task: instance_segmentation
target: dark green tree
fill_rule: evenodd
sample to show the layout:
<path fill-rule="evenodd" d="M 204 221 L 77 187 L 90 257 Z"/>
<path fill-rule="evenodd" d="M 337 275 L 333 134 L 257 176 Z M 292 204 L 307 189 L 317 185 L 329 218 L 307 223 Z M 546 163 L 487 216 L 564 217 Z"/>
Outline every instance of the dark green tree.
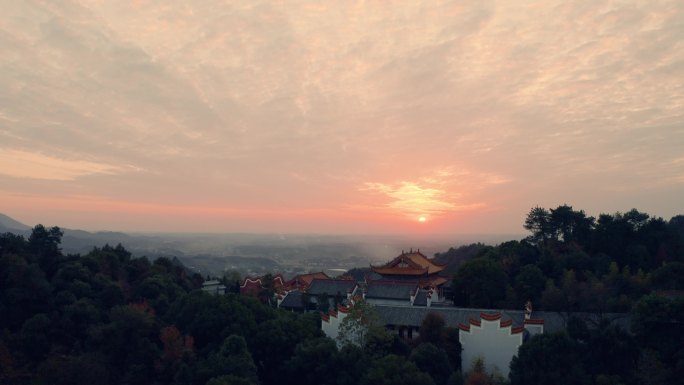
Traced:
<path fill-rule="evenodd" d="M 431 343 L 439 346 L 443 340 L 443 336 L 446 324 L 443 317 L 439 314 L 434 312 L 429 312 L 423 320 L 419 329 L 420 340 L 425 343 Z"/>
<path fill-rule="evenodd" d="M 552 227 L 551 226 L 551 215 L 548 210 L 537 206 L 531 209 L 526 218 L 523 227 L 533 233 L 528 239 L 531 243 L 538 244 L 544 244 L 554 236 Z"/>
<path fill-rule="evenodd" d="M 435 383 L 429 375 L 419 370 L 415 364 L 399 356 L 391 354 L 374 361 L 361 382 L 362 385 L 434 385 Z"/>
<path fill-rule="evenodd" d="M 647 358 L 655 365 L 660 364 L 664 367 L 672 369 L 664 383 L 669 384 L 681 383 L 684 373 L 684 345 L 680 342 L 684 340 L 684 297 L 669 298 L 655 295 L 650 295 L 644 297 L 636 303 L 632 311 L 632 330 L 639 345 L 643 351 L 648 351 Z"/>
<path fill-rule="evenodd" d="M 512 385 L 547 384 L 570 385 L 577 385 L 590 383 L 590 379 L 582 364 L 583 353 L 580 345 L 565 334 L 541 334 L 533 337 L 521 346 L 518 351 L 518 355 L 511 360 L 509 377 Z"/>
<path fill-rule="evenodd" d="M 458 371 L 462 371 L 461 364 L 461 358 L 462 346 L 459 339 L 459 332 L 457 328 L 452 327 L 448 327 L 444 329 L 442 344 L 441 346 L 445 351 L 449 357 L 450 363 L 454 370 Z"/>
<path fill-rule="evenodd" d="M 485 257 L 481 257 L 465 263 L 460 267 L 454 278 L 454 301 L 456 305 L 460 306 L 490 308 L 495 307 L 497 303 L 505 298 L 508 278 L 499 264 L 493 260 Z"/>
<path fill-rule="evenodd" d="M 200 383 L 217 377 L 229 375 L 244 379 L 254 383 L 258 382 L 257 373 L 257 368 L 247 347 L 245 340 L 242 336 L 234 335 L 230 335 L 224 342 L 218 352 L 210 354 L 205 361 L 200 363 L 197 376 Z"/>
<path fill-rule="evenodd" d="M 60 247 L 63 231 L 58 227 L 46 228 L 40 224 L 34 227 L 31 234 L 28 239 L 28 247 L 32 254 L 37 257 L 37 261 L 41 268 L 49 279 L 58 270 L 59 261 L 62 256 Z"/>
<path fill-rule="evenodd" d="M 260 323 L 254 332 L 248 335 L 248 343 L 258 369 L 259 377 L 264 383 L 277 383 L 281 378 L 282 364 L 292 357 L 296 346 L 300 343 L 309 339 L 324 336 L 319 327 L 320 315 L 312 313 L 300 315 L 289 313 L 279 313 L 277 318 Z"/>
<path fill-rule="evenodd" d="M 325 337 L 307 340 L 297 345 L 293 356 L 283 364 L 283 384 L 299 384 L 303 383 L 312 384 L 327 384 L 334 380 L 337 376 L 339 371 L 345 368 L 337 366 L 338 362 L 337 357 L 338 351 L 334 341 Z"/>
<path fill-rule="evenodd" d="M 603 378 L 604 380 L 618 380 L 613 383 L 629 383 L 635 376 L 634 370 L 638 365 L 639 350 L 632 336 L 625 331 L 620 329 L 606 320 L 602 320 L 598 326 L 589 330 L 584 359 L 585 366 L 590 374 L 595 378 Z"/>
<path fill-rule="evenodd" d="M 17 235 L 9 232 L 0 234 L 0 258 L 2 255 L 17 254 L 22 252 L 26 249 L 27 245 L 26 241 L 22 235 Z"/>
<path fill-rule="evenodd" d="M 413 362 L 417 367 L 421 371 L 429 374 L 436 384 L 445 384 L 453 372 L 453 368 L 450 363 L 449 357 L 445 351 L 431 343 L 420 343 L 412 352 L 409 358 L 409 361 Z"/>
<path fill-rule="evenodd" d="M 670 262 L 652 271 L 651 276 L 652 287 L 656 289 L 667 290 L 684 290 L 684 263 L 680 262 Z"/>
<path fill-rule="evenodd" d="M 542 271 L 535 265 L 528 264 L 523 267 L 515 278 L 515 288 L 518 298 L 522 299 L 525 301 L 529 299 L 535 302 L 541 297 L 546 283 L 546 279 Z"/>
<path fill-rule="evenodd" d="M 24 353 L 33 361 L 39 361 L 46 357 L 50 351 L 50 338 L 49 333 L 51 329 L 51 321 L 46 314 L 37 314 L 25 322 L 22 327 L 19 335 L 20 345 L 23 349 Z"/>
<path fill-rule="evenodd" d="M 249 379 L 232 375 L 225 375 L 221 376 L 215 377 L 207 381 L 206 385 L 256 385 L 257 383 Z"/>
<path fill-rule="evenodd" d="M 581 244 L 586 244 L 590 236 L 591 231 L 593 227 L 594 221 L 594 217 L 587 217 L 583 210 L 576 211 L 570 206 L 565 204 L 550 210 L 550 226 L 554 238 L 560 238 L 564 242 L 577 242 Z"/>

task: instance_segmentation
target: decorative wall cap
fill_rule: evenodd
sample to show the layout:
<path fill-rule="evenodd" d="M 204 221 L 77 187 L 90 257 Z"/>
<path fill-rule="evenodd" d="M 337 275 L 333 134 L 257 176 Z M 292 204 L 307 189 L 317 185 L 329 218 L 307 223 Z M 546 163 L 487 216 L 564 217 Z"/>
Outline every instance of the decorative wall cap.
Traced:
<path fill-rule="evenodd" d="M 481 319 L 483 319 L 489 321 L 495 321 L 501 319 L 501 313 L 497 312 L 498 313 L 492 313 L 490 314 L 482 312 L 480 314 Z"/>

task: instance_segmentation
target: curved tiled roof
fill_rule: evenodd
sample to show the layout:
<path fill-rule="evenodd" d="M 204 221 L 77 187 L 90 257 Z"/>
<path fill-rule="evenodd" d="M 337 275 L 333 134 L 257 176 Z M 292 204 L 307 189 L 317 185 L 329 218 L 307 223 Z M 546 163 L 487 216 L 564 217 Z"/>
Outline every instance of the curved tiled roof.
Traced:
<path fill-rule="evenodd" d="M 427 275 L 429 270 L 426 268 L 421 268 L 399 267 L 372 267 L 373 271 L 379 274 L 384 275 Z"/>
<path fill-rule="evenodd" d="M 446 265 L 436 263 L 428 258 L 419 251 L 411 251 L 407 253 L 403 252 L 398 256 L 384 266 L 375 267 L 371 266 L 371 269 L 378 274 L 389 275 L 421 275 L 425 274 L 429 275 L 438 273 L 444 269 Z"/>
<path fill-rule="evenodd" d="M 303 293 L 296 290 L 294 290 L 287 293 L 280 304 L 279 307 L 288 309 L 292 309 L 303 310 L 304 308 L 302 297 Z"/>
<path fill-rule="evenodd" d="M 357 285 L 356 281 L 344 279 L 345 280 L 319 279 L 313 279 L 310 283 L 306 291 L 308 293 L 312 295 L 317 295 L 325 293 L 331 296 L 337 295 L 338 293 L 346 296 L 347 292 L 352 292 Z"/>
<path fill-rule="evenodd" d="M 428 294 L 427 292 L 423 290 L 419 290 L 417 294 L 413 303 L 413 306 L 427 306 L 428 302 Z"/>
<path fill-rule="evenodd" d="M 391 299 L 404 300 L 408 301 L 411 295 L 411 291 L 417 288 L 417 284 L 414 282 L 391 282 L 377 281 L 375 282 L 369 282 L 367 287 L 366 298 Z"/>
<path fill-rule="evenodd" d="M 296 276 L 290 280 L 285 283 L 285 287 L 297 288 L 301 289 L 307 287 L 315 279 L 332 279 L 328 275 L 323 272 L 314 272 L 316 273 L 301 274 Z"/>
<path fill-rule="evenodd" d="M 543 322 L 545 332 L 556 332 L 565 330 L 568 318 L 572 315 L 597 326 L 600 316 L 607 320 L 624 330 L 630 330 L 630 315 L 619 313 L 604 313 L 600 315 L 589 313 L 569 313 L 536 311 L 531 314 L 535 319 L 525 322 L 523 310 L 505 310 L 477 309 L 450 307 L 429 307 L 381 305 L 375 305 L 374 308 L 382 320 L 388 325 L 400 325 L 420 327 L 427 313 L 437 313 L 443 317 L 447 326 L 458 327 L 462 324 L 469 327 L 471 319 L 480 319 L 481 313 L 500 313 L 505 327 L 510 319 L 512 325 L 534 324 Z"/>

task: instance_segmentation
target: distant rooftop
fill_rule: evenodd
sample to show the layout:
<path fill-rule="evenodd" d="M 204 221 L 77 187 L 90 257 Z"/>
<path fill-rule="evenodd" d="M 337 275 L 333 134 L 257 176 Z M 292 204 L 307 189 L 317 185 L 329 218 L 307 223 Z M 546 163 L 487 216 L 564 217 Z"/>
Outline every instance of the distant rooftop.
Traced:
<path fill-rule="evenodd" d="M 383 275 L 407 275 L 414 276 L 435 274 L 445 269 L 446 265 L 436 263 L 427 257 L 418 250 L 416 251 L 411 250 L 408 252 L 404 252 L 385 265 L 376 267 L 371 266 L 371 269 L 376 273 Z"/>
<path fill-rule="evenodd" d="M 329 295 L 333 296 L 339 293 L 346 296 L 347 292 L 353 290 L 357 286 L 357 282 L 354 280 L 342 280 L 320 279 L 314 279 L 308 287 L 307 292 L 312 295 L 317 295 L 325 293 Z"/>

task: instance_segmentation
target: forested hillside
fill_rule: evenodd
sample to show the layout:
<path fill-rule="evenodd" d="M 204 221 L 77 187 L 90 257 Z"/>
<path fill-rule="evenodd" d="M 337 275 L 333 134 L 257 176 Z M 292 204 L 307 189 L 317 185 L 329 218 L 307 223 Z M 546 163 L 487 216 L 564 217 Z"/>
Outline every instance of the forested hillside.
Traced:
<path fill-rule="evenodd" d="M 511 366 L 511 384 L 682 384 L 684 376 L 684 216 L 675 216 L 668 221 L 634 210 L 624 213 L 602 214 L 597 218 L 587 216 L 583 211 L 564 205 L 554 209 L 532 208 L 523 225 L 532 233 L 527 239 L 506 242 L 496 246 L 472 245 L 451 250 L 436 257 L 462 256 L 475 249 L 476 256 L 459 266 L 453 280 L 455 305 L 464 307 L 522 309 L 527 300 L 531 300 L 535 310 L 556 311 L 563 313 L 568 320 L 567 333 L 557 335 L 547 334 L 535 337 L 523 345 Z M 605 324 L 587 325 L 572 316 L 572 312 L 588 312 L 600 315 L 608 312 L 629 313 L 632 321 L 631 333 Z"/>
<path fill-rule="evenodd" d="M 181 265 L 164 257 L 151 262 L 146 258 L 133 258 L 121 245 L 96 248 L 86 255 L 63 255 L 60 250 L 61 230 L 37 225 L 28 239 L 9 233 L 0 236 L 0 384 L 142 384 L 195 384 L 200 385 L 253 384 L 433 384 L 433 375 L 441 381 L 454 374 L 454 368 L 460 364 L 459 351 L 452 338 L 440 338 L 446 332 L 443 323 L 434 329 L 437 339 L 417 345 L 421 348 L 411 351 L 411 346 L 377 327 L 363 348 L 351 345 L 338 350 L 335 342 L 322 335 L 319 314 L 297 314 L 271 308 L 254 299 L 236 295 L 214 296 L 199 290 L 203 277 L 191 274 Z M 446 364 L 433 372 L 434 360 Z"/>
<path fill-rule="evenodd" d="M 506 242 L 496 246 L 472 245 L 468 250 L 477 249 L 476 256 L 459 267 L 454 277 L 454 301 L 457 306 L 495 308 L 521 309 L 529 298 L 537 310 L 608 312 L 628 312 L 642 296 L 654 292 L 674 294 L 684 288 L 684 216 L 676 216 L 668 221 L 634 210 L 625 213 L 603 214 L 596 219 L 566 205 L 549 210 L 537 207 L 532 209 L 523 224 L 532 233 L 527 239 Z M 453 254 L 465 248 L 447 251 Z"/>
<path fill-rule="evenodd" d="M 463 261 L 454 272 L 455 302 L 457 306 L 520 309 L 529 298 L 537 310 L 559 311 L 568 316 L 566 333 L 537 335 L 525 342 L 511 364 L 510 380 L 483 371 L 481 363 L 461 367 L 458 331 L 436 316 L 426 318 L 417 341 L 405 341 L 379 327 L 372 327 L 362 346 L 348 344 L 341 348 L 321 333 L 319 314 L 297 314 L 271 308 L 258 300 L 233 294 L 214 296 L 199 290 L 203 280 L 176 260 L 135 258 L 121 245 L 97 247 L 85 255 L 64 255 L 60 249 L 61 229 L 35 226 L 28 238 L 10 233 L 0 234 L 0 384 L 194 384 L 201 385 L 250 384 L 495 384 L 680 384 L 684 375 L 684 279 L 684 217 L 678 216 L 667 221 L 634 211 L 590 218 L 566 205 L 553 209 L 532 208 L 524 224 L 532 233 L 529 238 L 493 246 L 478 244 L 452 249 L 436 257 L 440 261 L 455 259 Z M 632 320 L 631 332 L 605 323 L 587 324 L 572 316 L 572 311 L 629 313 Z"/>

